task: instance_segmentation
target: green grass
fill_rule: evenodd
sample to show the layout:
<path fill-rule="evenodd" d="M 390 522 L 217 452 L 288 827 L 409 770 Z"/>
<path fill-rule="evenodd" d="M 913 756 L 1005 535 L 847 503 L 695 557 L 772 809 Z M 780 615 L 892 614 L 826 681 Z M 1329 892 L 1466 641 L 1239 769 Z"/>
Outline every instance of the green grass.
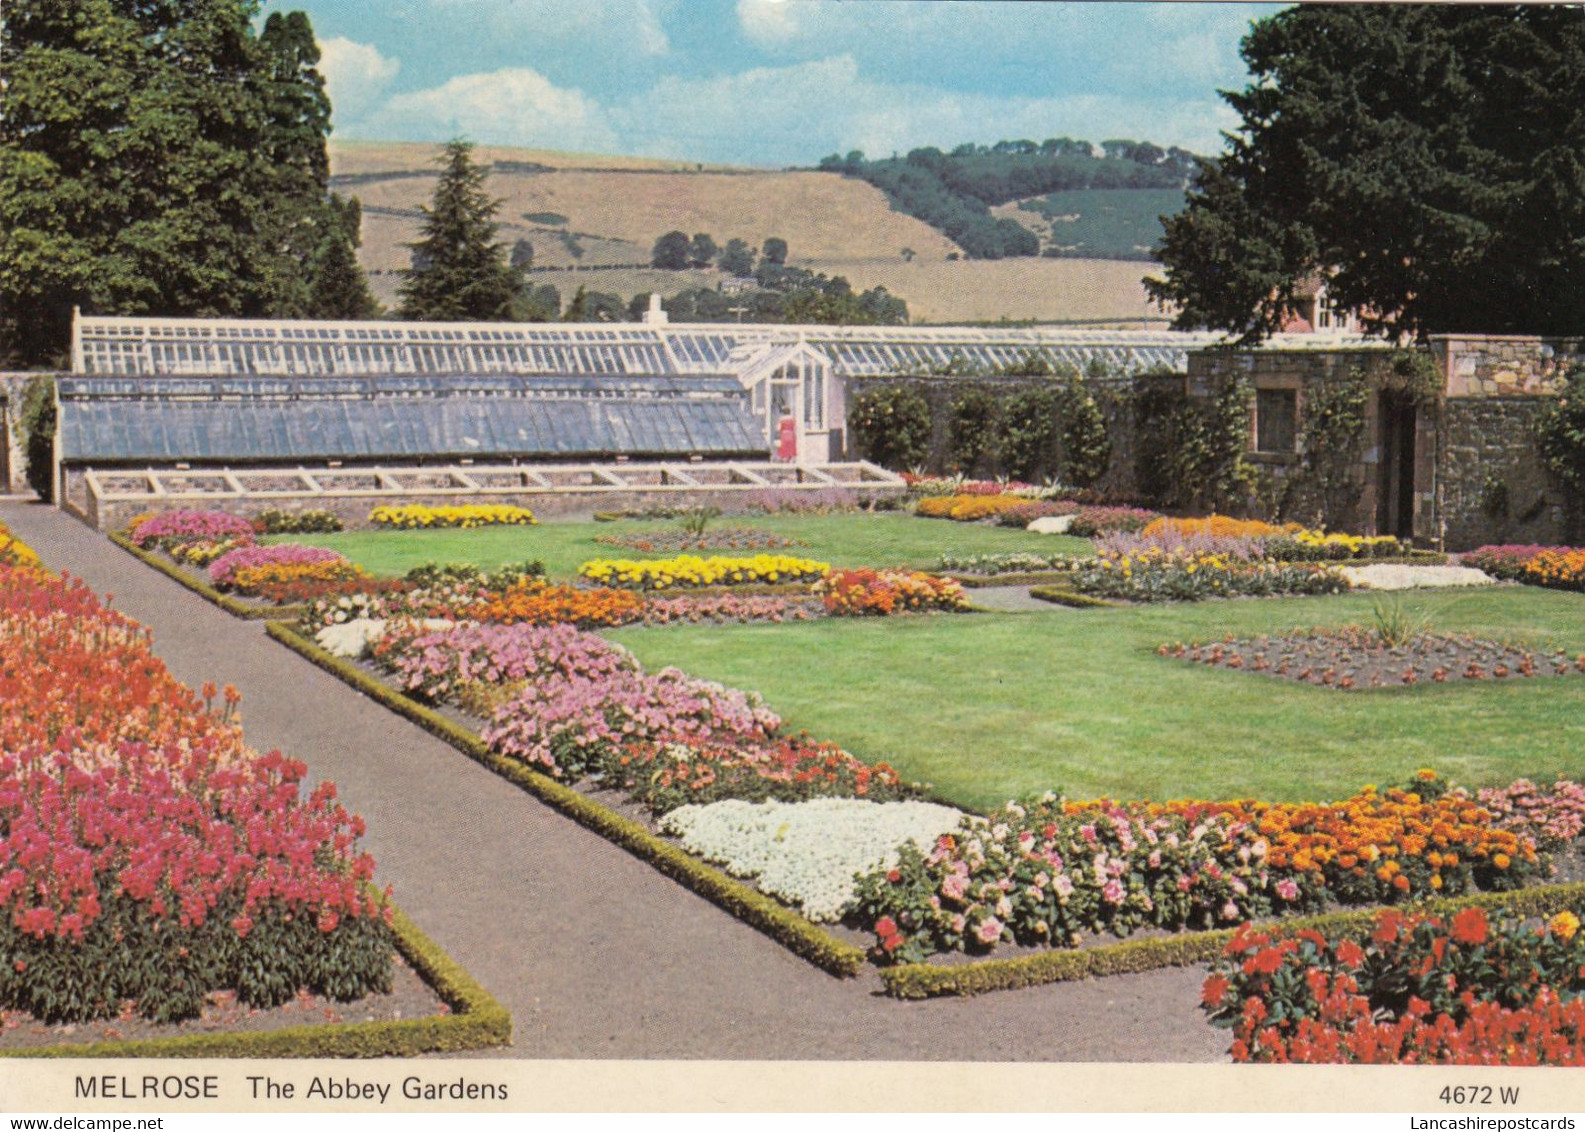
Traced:
<path fill-rule="evenodd" d="M 1585 676 L 1466 682 L 1347 693 L 1157 657 L 1158 644 L 1371 620 L 1369 596 L 1213 601 L 1192 605 L 817 622 L 804 624 L 630 629 L 610 632 L 652 669 L 672 663 L 693 674 L 761 692 L 790 726 L 839 743 L 870 761 L 885 760 L 959 804 L 982 809 L 1023 794 L 1056 787 L 1081 797 L 1328 799 L 1344 797 L 1366 783 L 1397 783 L 1425 765 L 1470 786 L 1585 774 Z M 1500 590 L 1411 597 L 1434 613 L 1434 629 L 1509 640 L 1535 647 L 1585 651 L 1585 595 L 1506 587 Z"/>
<path fill-rule="evenodd" d="M 548 522 L 532 527 L 489 527 L 470 530 L 398 531 L 354 531 L 331 534 L 291 535 L 269 540 L 297 542 L 335 549 L 376 575 L 399 575 L 423 563 L 470 562 L 486 568 L 532 559 L 542 559 L 551 578 L 573 578 L 582 562 L 598 557 L 657 558 L 667 555 L 648 554 L 595 543 L 596 536 L 677 530 L 677 521 L 621 521 L 608 523 L 580 522 Z M 1023 530 L 916 517 L 899 513 L 798 516 L 729 516 L 715 521 L 712 526 L 754 527 L 810 544 L 783 552 L 846 566 L 908 566 L 924 569 L 934 568 L 940 556 L 1022 552 L 1075 555 L 1093 553 L 1088 539 L 1031 534 Z"/>

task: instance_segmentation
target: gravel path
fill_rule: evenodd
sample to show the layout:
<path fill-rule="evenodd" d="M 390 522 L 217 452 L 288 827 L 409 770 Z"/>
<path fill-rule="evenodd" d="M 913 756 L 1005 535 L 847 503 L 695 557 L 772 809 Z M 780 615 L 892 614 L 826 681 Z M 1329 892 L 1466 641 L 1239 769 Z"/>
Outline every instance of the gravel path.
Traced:
<path fill-rule="evenodd" d="M 867 1059 L 1211 1062 L 1225 1058 L 1226 1035 L 1205 1025 L 1198 1010 L 1200 969 L 1175 969 L 956 1000 L 904 1003 L 881 996 L 877 978 L 835 979 L 811 967 L 768 939 L 267 639 L 260 624 L 236 620 L 145 566 L 75 519 L 38 504 L 0 502 L 0 518 L 52 565 L 114 595 L 114 607 L 152 627 L 158 653 L 178 678 L 194 686 L 209 678 L 239 687 L 248 740 L 259 749 L 281 748 L 338 783 L 345 803 L 368 819 L 367 844 L 405 911 L 512 1010 L 516 1044 L 499 1055 L 538 1058 Z"/>

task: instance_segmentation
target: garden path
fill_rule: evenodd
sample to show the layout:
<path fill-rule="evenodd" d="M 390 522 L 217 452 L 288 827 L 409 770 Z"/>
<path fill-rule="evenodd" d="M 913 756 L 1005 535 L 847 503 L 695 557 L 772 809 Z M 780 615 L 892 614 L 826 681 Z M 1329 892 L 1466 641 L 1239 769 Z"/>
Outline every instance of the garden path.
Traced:
<path fill-rule="evenodd" d="M 240 688 L 247 736 L 259 749 L 280 748 L 339 784 L 342 800 L 369 821 L 366 843 L 404 910 L 509 1008 L 516 1023 L 515 1044 L 498 1055 L 540 1058 L 821 1059 L 1100 1061 L 1215 1061 L 1225 1057 L 1225 1033 L 1206 1026 L 1197 1008 L 1202 971 L 1175 969 L 956 1000 L 904 1003 L 881 996 L 873 976 L 844 981 L 825 975 L 763 936 L 266 638 L 260 624 L 236 620 L 133 558 L 81 523 L 47 506 L 0 500 L 0 519 L 51 564 L 114 596 L 114 607 L 152 627 L 158 653 L 177 677 L 192 686 L 211 679 Z"/>
<path fill-rule="evenodd" d="M 1068 608 L 1064 606 L 1030 597 L 1030 586 L 984 586 L 967 590 L 970 601 L 976 606 L 1001 612 L 1046 612 Z"/>

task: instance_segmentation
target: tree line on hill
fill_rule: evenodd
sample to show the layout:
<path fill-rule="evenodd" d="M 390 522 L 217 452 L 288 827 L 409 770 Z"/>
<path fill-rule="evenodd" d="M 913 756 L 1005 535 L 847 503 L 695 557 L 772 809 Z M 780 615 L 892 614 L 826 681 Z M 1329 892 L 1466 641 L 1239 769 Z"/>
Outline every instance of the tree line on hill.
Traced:
<path fill-rule="evenodd" d="M 317 67 L 321 54 L 306 14 L 273 12 L 256 31 L 257 0 L 187 0 L 182 4 L 94 0 L 10 0 L 0 29 L 0 300 L 0 361 L 15 366 L 59 365 L 68 346 L 73 306 L 95 313 L 187 316 L 366 317 L 378 310 L 355 258 L 361 217 L 357 201 L 330 192 L 327 146 L 332 109 Z"/>
<path fill-rule="evenodd" d="M 883 191 L 894 208 L 941 231 L 972 257 L 989 259 L 1040 254 L 1039 238 L 1014 220 L 993 217 L 989 207 L 1051 192 L 1082 189 L 1183 188 L 1200 163 L 1195 155 L 1178 147 L 1162 148 L 1151 143 L 1118 138 L 1101 143 L 1099 156 L 1090 142 L 1063 137 L 1036 143 L 1030 140 L 1002 141 L 990 147 L 967 142 L 948 153 L 934 147 L 916 148 L 903 157 L 869 161 L 861 151 L 826 156 L 817 167 L 867 181 Z"/>

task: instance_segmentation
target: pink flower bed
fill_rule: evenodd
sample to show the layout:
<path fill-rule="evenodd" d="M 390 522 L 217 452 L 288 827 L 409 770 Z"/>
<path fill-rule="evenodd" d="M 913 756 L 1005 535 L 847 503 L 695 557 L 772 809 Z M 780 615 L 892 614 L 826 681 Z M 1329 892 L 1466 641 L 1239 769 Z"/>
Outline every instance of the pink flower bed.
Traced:
<path fill-rule="evenodd" d="M 819 616 L 823 606 L 815 600 L 794 601 L 772 597 L 742 597 L 725 595 L 707 597 L 651 598 L 644 606 L 644 621 L 652 626 L 681 622 L 692 623 L 707 622 L 775 622 L 808 620 Z"/>
<path fill-rule="evenodd" d="M 454 695 L 461 685 L 475 681 L 496 684 L 518 681 L 605 680 L 636 667 L 630 653 L 595 634 L 578 630 L 570 625 L 535 626 L 524 623 L 511 625 L 465 624 L 439 632 L 426 632 L 410 624 L 394 626 L 373 648 L 373 657 L 397 678 L 398 687 L 436 701 Z"/>
<path fill-rule="evenodd" d="M 600 678 L 555 679 L 531 683 L 519 697 L 498 709 L 482 736 L 494 751 L 544 768 L 555 777 L 580 779 L 600 750 L 637 742 L 672 743 L 676 742 L 750 744 L 766 742 L 781 721 L 753 695 L 694 678 L 672 667 L 655 674 L 625 669 Z"/>
<path fill-rule="evenodd" d="M 223 512 L 198 510 L 175 510 L 153 516 L 137 524 L 129 532 L 129 537 L 142 547 L 157 542 L 217 542 L 229 539 L 252 541 L 255 534 L 254 525 L 249 521 Z"/>
<path fill-rule="evenodd" d="M 1527 779 L 1520 779 L 1505 788 L 1484 788 L 1477 793 L 1477 801 L 1495 816 L 1500 827 L 1531 837 L 1539 849 L 1555 852 L 1580 836 L 1585 829 L 1585 784 L 1560 779 L 1548 790 Z"/>
<path fill-rule="evenodd" d="M 228 552 L 208 566 L 208 576 L 213 584 L 224 587 L 232 585 L 236 574 L 239 570 L 269 565 L 303 565 L 346 561 L 342 555 L 330 549 L 288 543 L 268 546 L 243 546 Z"/>

